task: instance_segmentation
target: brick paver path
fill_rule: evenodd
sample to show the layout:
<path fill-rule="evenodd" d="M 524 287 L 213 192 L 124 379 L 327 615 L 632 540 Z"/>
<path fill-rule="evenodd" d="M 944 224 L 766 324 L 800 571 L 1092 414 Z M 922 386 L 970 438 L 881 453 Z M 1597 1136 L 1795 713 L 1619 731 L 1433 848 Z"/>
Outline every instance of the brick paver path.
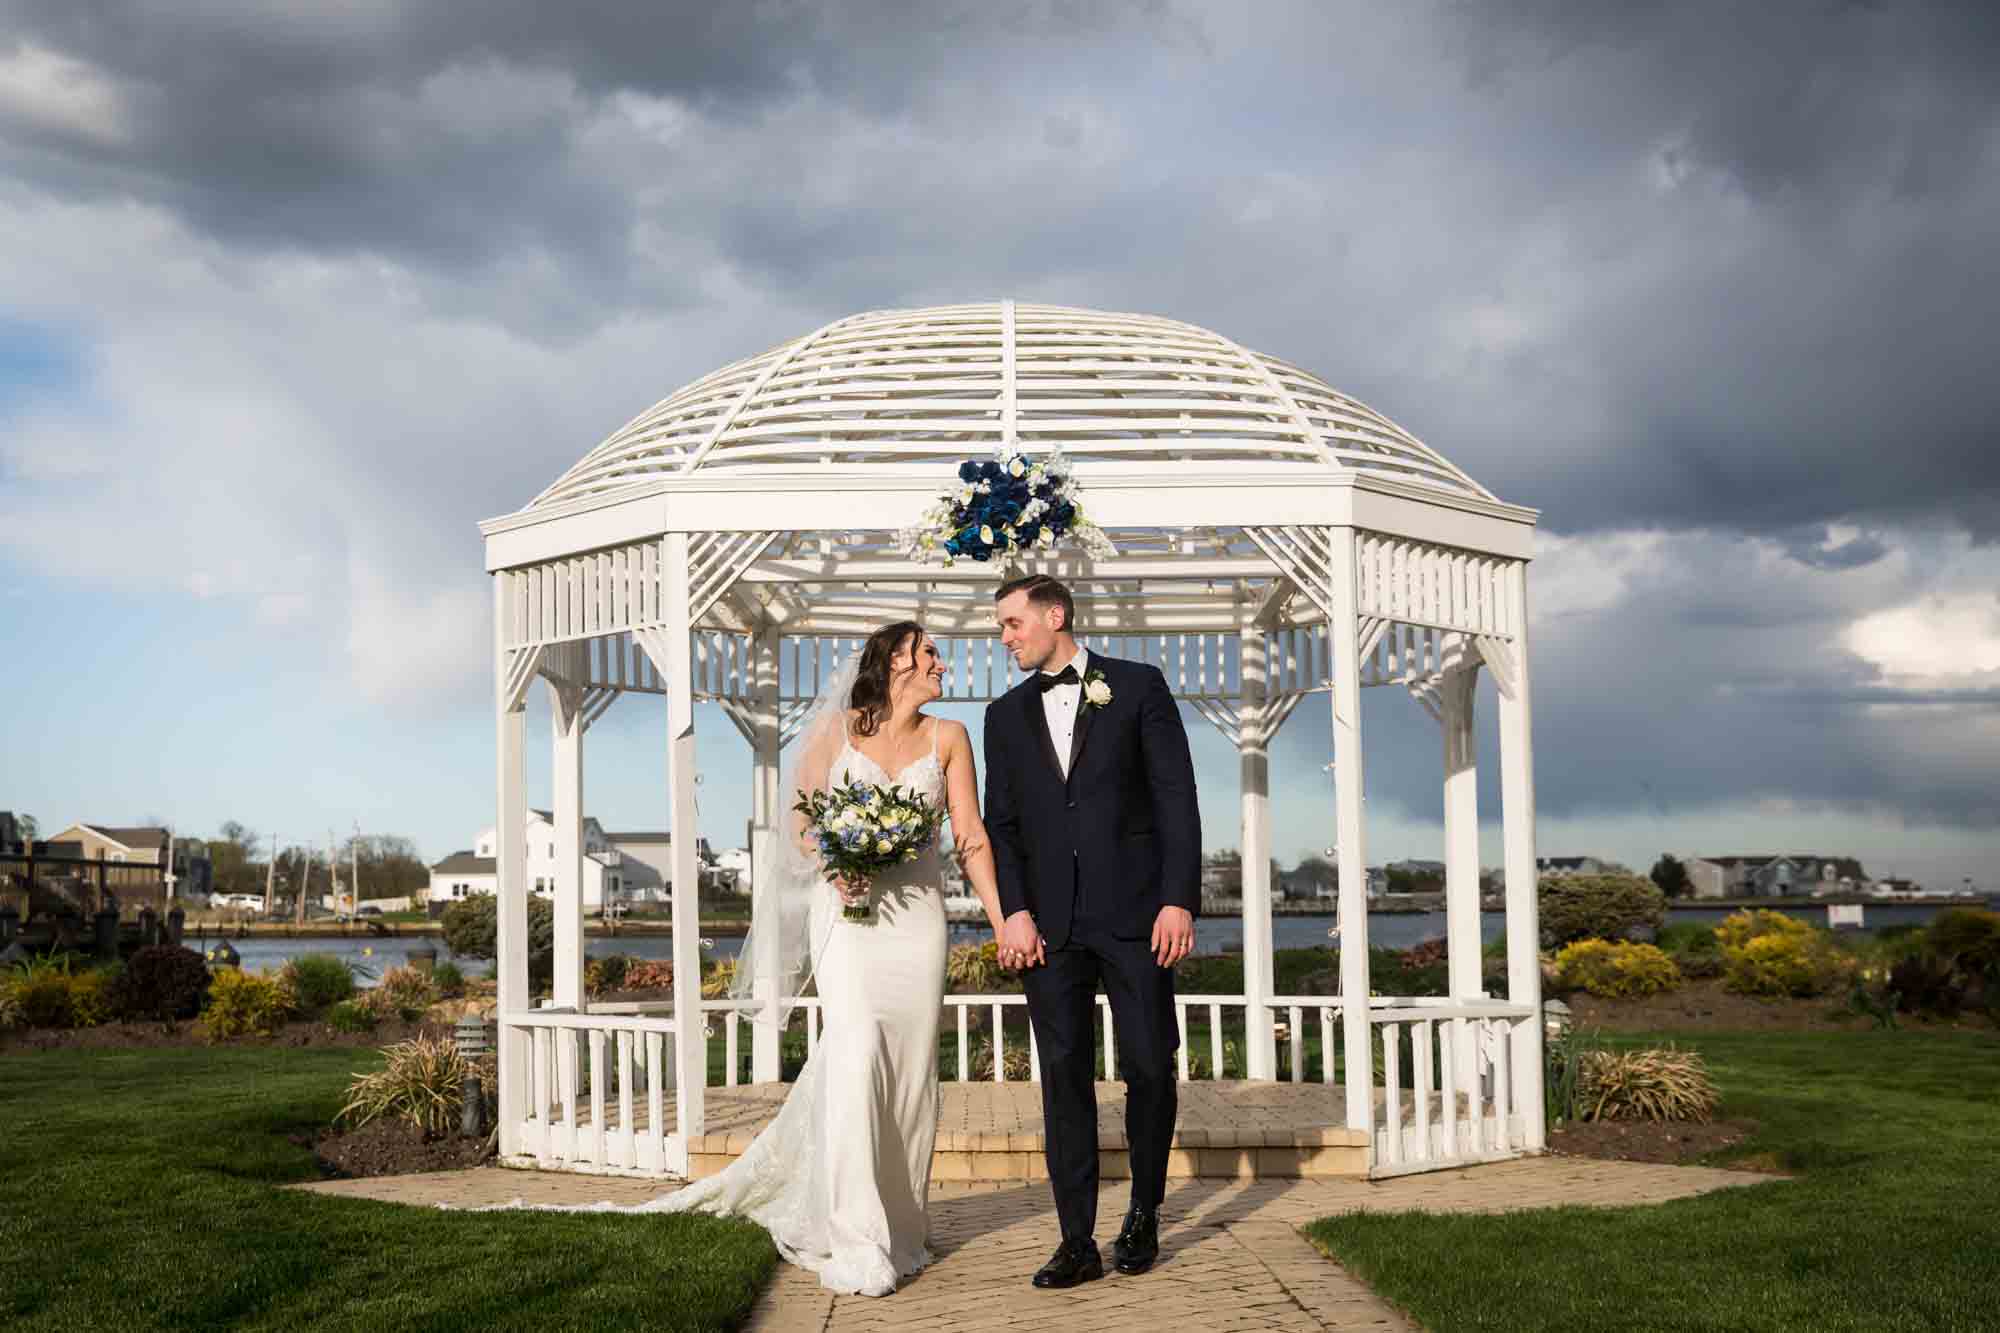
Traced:
<path fill-rule="evenodd" d="M 1163 1211 L 1162 1259 L 1152 1272 L 1137 1278 L 1110 1277 L 1067 1292 L 1035 1292 L 1027 1282 L 1058 1239 L 1046 1184 L 937 1184 L 931 1202 L 936 1263 L 890 1298 L 834 1297 L 810 1274 L 783 1264 L 751 1315 L 753 1330 L 1029 1329 L 1047 1326 L 1083 1330 L 1412 1329 L 1414 1325 L 1310 1246 L 1296 1229 L 1308 1220 L 1346 1211 L 1494 1211 L 1565 1204 L 1618 1205 L 1654 1203 L 1771 1178 L 1750 1173 L 1557 1157 L 1541 1157 L 1378 1181 L 1343 1179 L 1171 1182 Z M 517 1199 L 543 1203 L 636 1202 L 661 1192 L 653 1181 L 483 1168 L 464 1171 L 317 1183 L 299 1187 L 331 1195 L 415 1204 L 473 1206 Z M 1099 1206 L 1099 1241 L 1106 1250 L 1127 1200 L 1122 1182 L 1107 1182 Z"/>

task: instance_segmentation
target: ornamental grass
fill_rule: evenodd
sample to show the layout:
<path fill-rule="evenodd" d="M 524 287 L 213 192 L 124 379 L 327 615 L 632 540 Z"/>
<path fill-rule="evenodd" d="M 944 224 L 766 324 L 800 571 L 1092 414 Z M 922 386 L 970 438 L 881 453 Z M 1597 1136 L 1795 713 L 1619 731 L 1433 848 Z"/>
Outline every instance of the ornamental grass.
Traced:
<path fill-rule="evenodd" d="M 1697 1052 L 1670 1047 L 1619 1051 L 1596 1050 L 1584 1053 L 1578 1061 L 1576 1095 L 1581 1120 L 1710 1121 L 1719 1103 L 1719 1093 L 1702 1057 Z"/>
<path fill-rule="evenodd" d="M 372 1073 L 357 1073 L 347 1089 L 346 1098 L 335 1123 L 356 1129 L 386 1116 L 411 1124 L 427 1137 L 436 1138 L 451 1130 L 460 1116 L 466 1081 L 475 1072 L 449 1036 L 422 1034 L 384 1049 L 385 1067 Z"/>

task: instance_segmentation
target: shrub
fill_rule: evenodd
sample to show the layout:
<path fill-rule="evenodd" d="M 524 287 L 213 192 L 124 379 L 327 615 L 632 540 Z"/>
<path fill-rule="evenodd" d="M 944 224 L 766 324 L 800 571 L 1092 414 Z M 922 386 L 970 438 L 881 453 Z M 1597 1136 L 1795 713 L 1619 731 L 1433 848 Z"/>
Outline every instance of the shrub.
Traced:
<path fill-rule="evenodd" d="M 25 1017 L 20 1001 L 11 984 L 0 984 L 0 1034 L 25 1026 Z"/>
<path fill-rule="evenodd" d="M 120 1007 L 129 1015 L 167 1021 L 192 1018 L 203 1009 L 211 984 L 211 972 L 200 954 L 180 946 L 161 944 L 138 949 L 126 962 L 118 987 Z"/>
<path fill-rule="evenodd" d="M 1813 927 L 1804 921 L 1779 911 L 1760 909 L 1735 911 L 1714 929 L 1718 945 L 1725 955 L 1741 948 L 1752 939 L 1769 936 L 1809 937 L 1815 933 Z"/>
<path fill-rule="evenodd" d="M 1681 975 L 1673 960 L 1655 945 L 1623 941 L 1585 940 L 1566 945 L 1558 954 L 1555 963 L 1558 984 L 1568 989 L 1580 989 L 1597 997 L 1618 998 L 1654 994 L 1675 990 L 1681 983 Z"/>
<path fill-rule="evenodd" d="M 116 977 L 106 971 L 94 970 L 73 975 L 69 979 L 70 1024 L 80 1028 L 97 1026 L 112 1019 L 117 1011 Z"/>
<path fill-rule="evenodd" d="M 352 997 L 356 988 L 353 971 L 344 961 L 332 955 L 310 953 L 295 957 L 286 963 L 280 973 L 296 995 L 299 1007 L 304 1011 L 315 1013 Z"/>
<path fill-rule="evenodd" d="M 1658 928 L 1666 920 L 1665 897 L 1651 881 L 1630 875 L 1556 876 L 1541 881 L 1538 887 L 1542 946 L 1553 949 L 1580 939 L 1616 939 L 1641 930 Z"/>
<path fill-rule="evenodd" d="M 701 995 L 705 998 L 719 998 L 728 994 L 737 974 L 737 959 L 717 959 L 705 968 L 701 988 Z"/>
<path fill-rule="evenodd" d="M 1724 985 L 1734 992 L 1757 996 L 1812 996 L 1822 994 L 1847 981 L 1855 969 L 1853 961 L 1840 954 L 1826 938 L 1806 926 L 1803 933 L 1791 931 L 1753 936 L 1739 946 L 1725 949 Z"/>
<path fill-rule="evenodd" d="M 448 1036 L 421 1034 L 384 1049 L 385 1067 L 373 1073 L 355 1075 L 347 1091 L 347 1100 L 336 1117 L 336 1123 L 358 1128 L 386 1115 L 408 1122 L 427 1137 L 439 1137 L 454 1127 L 461 1113 L 466 1080 L 474 1072 Z"/>
<path fill-rule="evenodd" d="M 497 957 L 497 895 L 478 894 L 453 904 L 446 909 L 441 922 L 443 937 L 451 953 L 464 958 L 491 959 Z M 548 900 L 531 896 L 527 902 L 528 944 L 528 969 L 531 982 L 546 984 L 553 976 L 554 927 L 553 906 Z"/>
<path fill-rule="evenodd" d="M 1690 1120 L 1704 1123 L 1712 1118 L 1720 1099 L 1700 1054 L 1669 1047 L 1626 1051 L 1588 1051 L 1578 1059 L 1577 1096 L 1581 1120 Z"/>
<path fill-rule="evenodd" d="M 585 995 L 594 997 L 619 989 L 623 986 L 631 965 L 635 960 L 629 955 L 614 954 L 603 957 L 587 959 L 584 971 Z"/>
<path fill-rule="evenodd" d="M 671 989 L 673 979 L 673 966 L 670 960 L 637 960 L 627 968 L 624 983 L 628 989 L 657 990 Z"/>
<path fill-rule="evenodd" d="M 436 964 L 431 973 L 431 980 L 440 998 L 451 999 L 461 998 L 465 994 L 466 984 L 464 974 L 454 963 L 447 961 Z"/>
<path fill-rule="evenodd" d="M 276 975 L 250 972 L 239 968 L 224 968 L 213 978 L 203 1021 L 211 1040 L 221 1040 L 252 1034 L 269 1035 L 279 1030 L 296 1005 L 296 998 Z"/>
<path fill-rule="evenodd" d="M 983 994 L 1004 990 L 1014 978 L 999 965 L 997 941 L 989 940 L 979 944 L 964 944 L 952 947 L 947 956 L 945 973 L 948 991 L 964 994 Z"/>
<path fill-rule="evenodd" d="M 117 1006 L 109 975 L 95 970 L 72 974 L 70 956 L 59 960 L 52 956 L 19 964 L 8 988 L 20 1025 L 49 1028 L 93 1027 L 115 1015 Z"/>
<path fill-rule="evenodd" d="M 378 1023 L 377 1015 L 365 1005 L 352 999 L 334 1004 L 325 1013 L 324 1020 L 330 1028 L 338 1032 L 354 1034 L 372 1031 Z"/>
<path fill-rule="evenodd" d="M 1005 1049 L 1005 1074 L 1009 1081 L 1026 1081 L 1032 1076 L 1029 1052 L 1024 1042 L 1018 1042 Z M 992 1041 L 983 1039 L 973 1046 L 970 1061 L 970 1076 L 973 1081 L 991 1081 L 994 1073 Z"/>
<path fill-rule="evenodd" d="M 437 998 L 432 978 L 413 966 L 404 965 L 388 969 L 374 987 L 361 993 L 359 1003 L 381 1019 L 395 1017 L 411 1022 L 418 1021 Z"/>
<path fill-rule="evenodd" d="M 1448 964 L 1448 941 L 1443 937 L 1435 937 L 1421 942 L 1403 952 L 1403 962 L 1408 968 L 1419 969 Z"/>
<path fill-rule="evenodd" d="M 1938 913 L 1925 935 L 1924 944 L 1925 950 L 1967 976 L 1975 976 L 2000 963 L 2000 912 L 1969 908 L 1952 908 Z"/>

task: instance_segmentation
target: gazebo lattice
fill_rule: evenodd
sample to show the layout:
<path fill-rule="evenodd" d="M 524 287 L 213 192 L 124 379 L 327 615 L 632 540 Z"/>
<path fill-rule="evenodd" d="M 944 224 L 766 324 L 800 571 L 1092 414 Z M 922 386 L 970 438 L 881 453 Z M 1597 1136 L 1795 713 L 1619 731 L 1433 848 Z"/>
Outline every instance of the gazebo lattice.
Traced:
<path fill-rule="evenodd" d="M 1000 302 L 855 315 L 692 382 L 612 435 L 521 511 L 482 524 L 496 605 L 501 1153 L 593 1171 L 683 1175 L 704 1124 L 709 1042 L 719 1026 L 733 1083 L 740 1029 L 748 1026 L 753 1080 L 779 1077 L 779 1032 L 701 994 L 698 929 L 675 929 L 672 1014 L 594 1012 L 583 994 L 583 737 L 621 694 L 665 697 L 675 922 L 698 921 L 694 702 L 715 701 L 751 746 L 752 885 L 780 835 L 779 756 L 823 677 L 860 636 L 892 617 L 920 619 L 948 648 L 948 700 L 991 700 L 1019 678 L 992 635 L 993 564 L 918 564 L 895 541 L 968 459 L 1061 446 L 1117 555 L 1096 560 L 1062 550 L 1017 561 L 1070 583 L 1086 644 L 1160 665 L 1175 693 L 1239 749 L 1245 994 L 1183 997 L 1181 1013 L 1206 1008 L 1218 1075 L 1222 1010 L 1243 1011 L 1248 1078 L 1278 1078 L 1281 1018 L 1293 1080 L 1304 1078 L 1307 1014 L 1319 1023 L 1324 1080 L 1333 1081 L 1336 1042 L 1358 1072 L 1381 1060 L 1380 1087 L 1352 1077 L 1334 1097 L 1347 1129 L 1365 1132 L 1376 1174 L 1538 1151 L 1544 1143 L 1526 600 L 1535 511 L 1506 504 L 1392 422 L 1299 369 L 1182 322 L 1069 308 Z M 1442 726 L 1449 996 L 1369 998 L 1359 690 L 1402 685 Z M 1272 965 L 1268 754 L 1275 732 L 1311 694 L 1329 696 L 1341 940 L 1339 996 L 1278 995 Z M 530 1009 L 526 943 L 524 700 L 538 677 L 553 700 L 556 958 L 553 1007 Z M 1507 994 L 1487 996 L 1481 974 L 1474 683 L 1481 667 L 1493 674 L 1499 703 L 1507 944 Z M 964 1078 L 966 1012 L 1019 997 L 953 996 Z"/>

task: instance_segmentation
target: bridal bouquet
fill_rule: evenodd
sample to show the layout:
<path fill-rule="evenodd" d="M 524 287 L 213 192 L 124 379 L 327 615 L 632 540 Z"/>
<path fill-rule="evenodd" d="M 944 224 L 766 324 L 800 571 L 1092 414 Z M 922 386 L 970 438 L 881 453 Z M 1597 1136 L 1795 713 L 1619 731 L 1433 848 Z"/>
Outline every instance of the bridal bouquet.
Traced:
<path fill-rule="evenodd" d="M 921 793 L 898 787 L 855 783 L 809 792 L 801 791 L 793 808 L 807 820 L 806 834 L 816 846 L 822 867 L 829 876 L 838 875 L 852 883 L 865 884 L 877 874 L 897 864 L 916 860 L 943 824 L 944 811 Z M 865 902 L 845 904 L 842 915 L 851 922 L 872 920 L 873 908 Z"/>

